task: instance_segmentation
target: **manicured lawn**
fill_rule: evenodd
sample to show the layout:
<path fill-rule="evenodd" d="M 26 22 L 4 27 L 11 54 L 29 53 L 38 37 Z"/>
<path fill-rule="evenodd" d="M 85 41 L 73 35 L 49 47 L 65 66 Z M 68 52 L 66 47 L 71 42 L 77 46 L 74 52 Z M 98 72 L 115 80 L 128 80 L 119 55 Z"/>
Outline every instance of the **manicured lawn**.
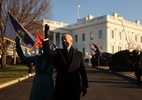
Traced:
<path fill-rule="evenodd" d="M 8 65 L 8 67 L 6 68 L 0 68 L 0 84 L 1 84 L 11 81 L 15 79 L 17 79 L 26 75 L 28 75 L 28 67 L 25 65 Z M 33 73 L 34 71 L 34 66 L 33 68 Z"/>

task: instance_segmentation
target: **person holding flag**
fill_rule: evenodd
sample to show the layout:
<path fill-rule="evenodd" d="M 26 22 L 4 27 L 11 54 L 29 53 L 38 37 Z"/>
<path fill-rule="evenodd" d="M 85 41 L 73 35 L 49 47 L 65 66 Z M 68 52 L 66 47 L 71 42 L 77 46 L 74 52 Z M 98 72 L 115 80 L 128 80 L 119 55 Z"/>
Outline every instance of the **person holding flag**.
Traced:
<path fill-rule="evenodd" d="M 97 45 L 93 43 L 91 45 L 90 43 L 90 48 L 93 55 L 92 56 L 91 61 L 92 65 L 94 68 L 98 68 L 99 64 L 99 61 L 100 51 Z"/>
<path fill-rule="evenodd" d="M 18 55 L 23 62 L 28 63 L 33 63 L 33 64 L 35 68 L 35 76 L 33 82 L 31 91 L 29 100 L 53 100 L 54 84 L 53 79 L 52 77 L 54 64 L 53 59 L 46 56 L 42 54 L 34 56 L 26 56 L 24 55 L 20 45 L 21 45 L 20 42 L 21 44 L 20 39 L 18 35 L 15 40 L 16 44 L 16 50 L 18 54 Z"/>

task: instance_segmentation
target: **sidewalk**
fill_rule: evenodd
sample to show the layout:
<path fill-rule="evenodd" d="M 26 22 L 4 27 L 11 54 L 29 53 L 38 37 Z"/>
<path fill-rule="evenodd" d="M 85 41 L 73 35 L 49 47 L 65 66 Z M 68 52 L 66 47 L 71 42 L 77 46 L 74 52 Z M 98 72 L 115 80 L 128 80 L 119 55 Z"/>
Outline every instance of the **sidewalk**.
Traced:
<path fill-rule="evenodd" d="M 99 66 L 98 70 L 99 69 L 104 70 L 109 72 L 110 73 L 114 74 L 120 77 L 122 77 L 129 81 L 133 82 L 134 84 L 136 81 L 135 72 L 128 72 L 130 71 L 126 72 L 127 71 L 122 72 L 110 71 L 112 72 L 109 71 L 109 67 L 105 66 Z"/>
<path fill-rule="evenodd" d="M 120 77 L 122 77 L 129 81 L 131 81 L 135 83 L 136 79 L 135 74 L 135 72 L 128 72 L 130 71 L 126 72 L 127 71 L 121 72 L 112 71 L 110 72 L 109 70 L 109 66 L 99 66 L 98 69 L 108 71 L 108 72 L 114 74 Z M 91 64 L 88 64 L 87 68 L 88 67 L 92 67 L 93 68 Z"/>
<path fill-rule="evenodd" d="M 26 75 L 26 76 L 20 78 L 7 82 L 0 85 L 0 89 L 8 86 L 19 82 L 24 80 L 30 77 L 28 76 L 30 75 Z M 34 73 L 31 75 L 34 76 L 36 74 Z"/>
<path fill-rule="evenodd" d="M 112 73 L 116 73 L 120 74 L 133 78 L 135 78 L 135 73 L 133 72 L 128 72 L 130 71 L 126 72 L 125 71 L 123 72 L 118 72 L 112 71 Z M 109 67 L 105 66 L 99 66 L 99 69 L 101 69 L 109 71 Z"/>
<path fill-rule="evenodd" d="M 117 72 L 113 71 L 110 73 L 115 73 L 124 75 L 128 77 L 134 78 L 135 80 L 135 73 L 133 72 Z M 98 69 L 100 69 L 105 70 L 109 72 L 109 67 L 107 66 L 99 66 Z M 88 67 L 92 67 L 91 64 L 88 64 Z"/>

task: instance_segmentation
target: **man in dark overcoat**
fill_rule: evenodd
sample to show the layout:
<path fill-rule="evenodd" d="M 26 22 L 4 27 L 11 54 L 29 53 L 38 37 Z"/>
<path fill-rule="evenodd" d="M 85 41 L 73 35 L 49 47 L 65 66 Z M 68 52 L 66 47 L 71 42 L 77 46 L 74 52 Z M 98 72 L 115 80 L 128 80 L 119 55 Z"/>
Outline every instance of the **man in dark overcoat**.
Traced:
<path fill-rule="evenodd" d="M 76 50 L 72 47 L 73 40 L 71 36 L 72 35 L 67 34 L 63 34 L 62 37 L 62 42 L 63 48 L 61 49 L 57 49 L 54 51 L 50 49 L 49 45 L 48 32 L 45 32 L 45 37 L 47 37 L 47 38 L 43 40 L 43 50 L 44 54 L 49 56 L 53 58 L 54 58 L 56 64 L 56 68 L 57 72 L 55 85 L 54 100 L 80 100 L 80 95 L 84 96 L 86 94 L 88 86 L 88 82 L 87 75 L 85 67 L 85 63 L 84 62 L 82 53 Z M 45 27 L 45 31 L 48 30 L 49 30 L 49 26 L 47 24 Z"/>
<path fill-rule="evenodd" d="M 142 84 L 141 78 L 142 74 L 142 58 L 141 57 L 142 55 L 140 51 L 133 51 L 132 54 L 132 59 L 135 73 L 136 79 L 136 81 L 137 79 L 136 84 Z"/>

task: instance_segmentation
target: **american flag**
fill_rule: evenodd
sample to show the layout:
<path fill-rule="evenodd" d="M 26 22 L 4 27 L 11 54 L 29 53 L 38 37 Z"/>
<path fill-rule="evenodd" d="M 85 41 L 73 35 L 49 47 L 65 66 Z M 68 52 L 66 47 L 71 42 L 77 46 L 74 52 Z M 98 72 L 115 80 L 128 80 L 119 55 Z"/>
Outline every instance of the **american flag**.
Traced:
<path fill-rule="evenodd" d="M 130 33 L 127 32 L 123 24 L 123 23 L 122 21 L 122 25 L 125 33 L 126 39 L 128 46 L 129 51 L 131 52 L 136 49 L 137 49 L 138 44 L 137 43 L 132 37 Z"/>
<path fill-rule="evenodd" d="M 98 55 L 99 59 L 104 59 L 105 60 L 106 59 L 105 54 L 103 54 L 101 49 L 94 43 L 91 43 L 90 46 L 91 53 Z"/>
<path fill-rule="evenodd" d="M 78 6 L 79 9 L 81 7 L 79 3 Z"/>
<path fill-rule="evenodd" d="M 90 45 L 91 52 L 96 54 L 100 55 L 100 50 L 96 44 L 93 43 L 91 44 Z"/>

